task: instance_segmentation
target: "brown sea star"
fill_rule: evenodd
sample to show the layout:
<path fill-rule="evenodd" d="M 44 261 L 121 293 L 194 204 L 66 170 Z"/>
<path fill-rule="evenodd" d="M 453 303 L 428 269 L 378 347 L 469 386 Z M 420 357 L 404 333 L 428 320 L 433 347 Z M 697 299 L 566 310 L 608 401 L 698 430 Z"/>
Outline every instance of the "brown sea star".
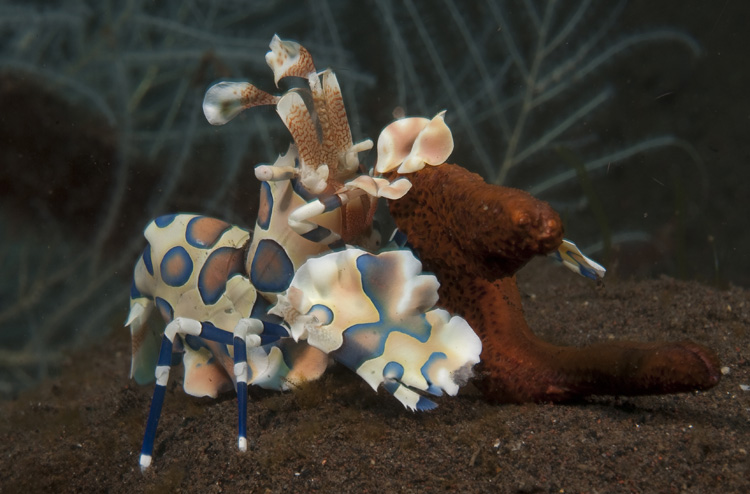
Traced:
<path fill-rule="evenodd" d="M 708 389 L 717 384 L 720 378 L 718 357 L 712 350 L 690 341 L 669 343 L 607 342 L 580 348 L 556 346 L 535 336 L 525 321 L 515 273 L 535 255 L 543 255 L 556 250 L 562 240 L 562 223 L 557 213 L 547 204 L 520 190 L 486 184 L 481 177 L 455 165 L 443 165 L 438 167 L 428 167 L 410 176 L 413 188 L 405 197 L 389 204 L 392 216 L 418 253 L 426 270 L 434 271 L 441 283 L 439 305 L 465 318 L 479 334 L 483 344 L 480 378 L 476 383 L 489 400 L 498 402 L 559 401 L 594 394 L 632 395 L 672 393 Z"/>

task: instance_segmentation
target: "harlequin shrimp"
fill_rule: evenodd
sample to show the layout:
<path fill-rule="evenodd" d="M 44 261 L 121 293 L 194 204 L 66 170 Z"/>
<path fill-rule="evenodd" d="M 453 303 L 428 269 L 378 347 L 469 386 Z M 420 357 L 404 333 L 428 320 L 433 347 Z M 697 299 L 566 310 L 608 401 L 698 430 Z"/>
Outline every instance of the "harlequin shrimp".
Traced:
<path fill-rule="evenodd" d="M 372 254 L 346 244 L 369 245 L 375 203 L 380 196 L 395 201 L 407 193 L 412 184 L 401 175 L 393 181 L 365 173 L 357 154 L 373 147 L 371 140 L 353 144 L 338 82 L 332 71 L 316 72 L 310 54 L 300 44 L 273 37 L 266 59 L 276 82 L 285 77 L 306 78 L 310 89 L 293 89 L 278 97 L 247 83 L 221 82 L 208 89 L 202 106 L 209 123 L 222 126 L 246 108 L 273 104 L 295 142 L 271 165 L 258 165 L 254 171 L 261 184 L 259 213 L 253 232 L 217 219 L 189 213 L 158 217 L 144 231 L 148 244 L 136 264 L 128 319 L 133 347 L 131 374 L 140 384 L 156 379 L 139 462 L 143 470 L 151 465 L 155 436 L 173 358 L 182 354 L 185 393 L 213 397 L 234 387 L 238 397 L 238 447 L 246 451 L 247 384 L 285 391 L 297 382 L 317 379 L 325 370 L 330 356 L 361 375 L 374 389 L 381 384 L 407 407 L 422 410 L 436 405 L 421 394 L 453 394 L 468 377 L 481 352 L 480 341 L 464 320 L 432 307 L 437 300 L 437 279 L 421 273 L 421 265 L 410 251 L 404 249 Z M 441 165 L 453 149 L 453 139 L 441 113 L 432 119 L 408 118 L 389 124 L 378 139 L 376 171 L 408 174 L 427 165 Z M 167 325 L 158 332 L 145 323 L 156 307 Z"/>

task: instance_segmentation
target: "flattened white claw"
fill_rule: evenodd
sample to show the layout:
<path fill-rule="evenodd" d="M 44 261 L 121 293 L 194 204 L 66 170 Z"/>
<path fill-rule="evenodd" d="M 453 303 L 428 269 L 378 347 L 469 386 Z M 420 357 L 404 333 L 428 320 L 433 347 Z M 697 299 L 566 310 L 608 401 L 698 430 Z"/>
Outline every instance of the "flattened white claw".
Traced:
<path fill-rule="evenodd" d="M 420 392 L 438 395 L 443 393 L 454 394 L 471 374 L 471 367 L 479 361 L 481 341 L 465 320 L 440 309 L 431 309 L 438 299 L 438 281 L 433 275 L 423 275 L 420 261 L 407 249 L 387 251 L 374 255 L 355 248 L 349 248 L 306 261 L 296 273 L 287 293 L 279 296 L 277 307 L 282 304 L 289 306 L 277 311 L 292 328 L 292 334 L 325 353 L 338 351 L 337 360 L 356 372 L 375 390 L 381 384 L 410 410 L 425 410 L 437 406 Z M 298 295 L 293 296 L 293 290 L 305 294 L 304 304 Z"/>

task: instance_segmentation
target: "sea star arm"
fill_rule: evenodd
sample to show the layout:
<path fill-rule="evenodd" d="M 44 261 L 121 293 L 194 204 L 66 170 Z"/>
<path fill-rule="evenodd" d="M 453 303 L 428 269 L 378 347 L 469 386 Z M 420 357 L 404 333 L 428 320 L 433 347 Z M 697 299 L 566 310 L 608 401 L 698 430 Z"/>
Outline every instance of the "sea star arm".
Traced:
<path fill-rule="evenodd" d="M 441 282 L 439 306 L 464 317 L 480 336 L 483 345 L 481 370 L 485 377 L 476 383 L 488 399 L 501 402 L 558 401 L 594 394 L 638 395 L 671 393 L 707 389 L 718 383 L 720 376 L 718 356 L 711 350 L 690 341 L 673 343 L 606 342 L 580 348 L 554 345 L 535 336 L 526 322 L 514 274 L 534 256 L 548 254 L 558 249 L 562 241 L 562 224 L 558 215 L 549 205 L 519 190 L 486 184 L 480 177 L 453 164 L 434 168 L 428 167 L 409 176 L 413 188 L 402 198 L 389 204 L 391 212 L 398 227 L 419 254 L 425 268 L 435 273 Z"/>

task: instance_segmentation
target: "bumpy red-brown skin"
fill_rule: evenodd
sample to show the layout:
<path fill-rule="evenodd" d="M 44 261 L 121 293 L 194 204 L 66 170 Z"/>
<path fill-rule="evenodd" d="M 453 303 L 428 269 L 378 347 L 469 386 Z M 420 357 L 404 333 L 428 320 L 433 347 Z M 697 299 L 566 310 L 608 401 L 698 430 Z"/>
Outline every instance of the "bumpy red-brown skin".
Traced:
<path fill-rule="evenodd" d="M 426 270 L 434 272 L 441 283 L 439 305 L 467 320 L 482 339 L 483 348 L 477 384 L 489 400 L 497 402 L 561 401 L 593 394 L 635 395 L 672 393 L 708 389 L 717 384 L 720 378 L 720 362 L 713 351 L 690 341 L 671 343 L 608 342 L 581 348 L 552 345 L 535 336 L 526 323 L 514 274 L 535 255 L 543 255 L 555 250 L 562 241 L 562 225 L 558 214 L 547 204 L 522 191 L 486 184 L 481 177 L 455 165 L 443 165 L 438 167 L 428 167 L 410 176 L 413 187 L 405 197 L 389 204 L 390 211 L 399 229 L 407 235 L 410 244 L 417 250 Z"/>

